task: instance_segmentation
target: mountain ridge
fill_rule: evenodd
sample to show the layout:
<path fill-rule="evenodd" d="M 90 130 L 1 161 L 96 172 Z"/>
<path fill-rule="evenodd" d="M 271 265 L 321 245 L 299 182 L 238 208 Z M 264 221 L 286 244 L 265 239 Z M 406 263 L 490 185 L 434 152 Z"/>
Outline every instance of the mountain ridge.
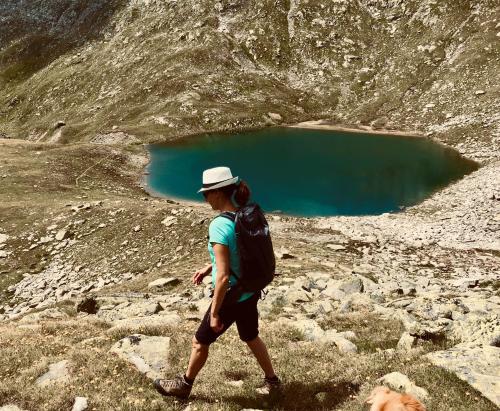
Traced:
<path fill-rule="evenodd" d="M 459 149 L 470 156 L 487 159 L 498 149 L 498 87 L 494 74 L 499 62 L 497 7 L 494 1 L 457 2 L 453 1 L 338 1 L 332 2 L 285 1 L 248 3 L 241 1 L 115 1 L 111 10 L 99 10 L 98 2 L 66 1 L 57 10 L 64 18 L 55 19 L 56 2 L 42 0 L 31 4 L 31 15 L 49 16 L 43 33 L 65 33 L 56 36 L 63 45 L 60 54 L 26 78 L 7 78 L 14 68 L 5 56 L 23 37 L 24 32 L 10 38 L 0 31 L 0 83 L 1 131 L 8 135 L 38 141 L 91 141 L 96 134 L 120 129 L 144 141 L 163 140 L 200 132 L 252 128 L 280 122 L 269 118 L 269 112 L 278 113 L 284 123 L 321 119 L 355 127 L 361 125 L 400 130 L 418 130 Z M 0 9 L 0 15 L 9 30 L 9 15 L 26 13 L 24 1 L 7 0 Z M 79 8 L 82 16 L 94 16 L 95 24 L 85 27 L 86 20 L 73 12 Z M 66 124 L 56 138 L 52 138 L 55 124 L 60 121 Z M 88 37 L 79 35 L 76 28 L 84 26 Z"/>

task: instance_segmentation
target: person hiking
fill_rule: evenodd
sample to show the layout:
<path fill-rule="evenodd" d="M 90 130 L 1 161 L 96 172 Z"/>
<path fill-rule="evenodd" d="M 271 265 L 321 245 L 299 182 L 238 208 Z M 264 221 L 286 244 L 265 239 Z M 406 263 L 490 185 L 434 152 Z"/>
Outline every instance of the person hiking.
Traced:
<path fill-rule="evenodd" d="M 201 284 L 204 277 L 211 274 L 212 278 L 213 294 L 212 301 L 192 340 L 192 350 L 186 372 L 173 379 L 156 379 L 153 386 L 164 396 L 173 396 L 185 399 L 190 395 L 195 379 L 207 360 L 210 346 L 235 322 L 241 340 L 247 344 L 264 373 L 264 383 L 259 392 L 267 394 L 279 391 L 281 383 L 274 370 L 266 345 L 259 336 L 257 305 L 261 292 L 243 292 L 237 285 L 241 272 L 239 251 L 237 245 L 235 216 L 238 211 L 248 203 L 250 196 L 250 190 L 247 184 L 238 177 L 233 177 L 229 167 L 217 167 L 203 171 L 203 187 L 199 190 L 213 209 L 222 212 L 210 222 L 208 246 L 211 263 L 194 273 L 192 280 L 195 285 Z M 233 203 L 233 198 L 237 206 Z"/>

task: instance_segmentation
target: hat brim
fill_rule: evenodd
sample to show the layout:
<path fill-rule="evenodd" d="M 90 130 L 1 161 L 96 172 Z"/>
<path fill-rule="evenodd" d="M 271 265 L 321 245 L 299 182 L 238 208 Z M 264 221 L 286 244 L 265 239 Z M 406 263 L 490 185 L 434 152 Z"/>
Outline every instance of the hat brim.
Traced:
<path fill-rule="evenodd" d="M 227 186 L 238 183 L 239 177 L 237 176 L 219 183 L 209 187 L 203 188 L 202 188 L 196 192 L 199 193 L 200 193 L 204 192 L 209 191 Z"/>

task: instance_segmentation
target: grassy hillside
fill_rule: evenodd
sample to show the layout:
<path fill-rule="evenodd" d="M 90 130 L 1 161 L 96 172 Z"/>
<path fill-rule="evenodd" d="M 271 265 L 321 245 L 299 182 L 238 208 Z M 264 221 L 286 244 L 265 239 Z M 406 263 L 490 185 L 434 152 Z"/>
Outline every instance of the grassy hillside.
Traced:
<path fill-rule="evenodd" d="M 153 0 L 110 2 L 105 6 L 95 1 L 36 1 L 26 6 L 23 1 L 6 0 L 0 7 L 0 17 L 4 23 L 0 32 L 0 132 L 32 140 L 67 142 L 92 139 L 97 134 L 119 129 L 147 141 L 203 131 L 261 126 L 272 122 L 267 113 L 278 112 L 286 123 L 322 118 L 338 123 L 413 130 L 434 134 L 452 144 L 464 143 L 462 150 L 472 153 L 482 147 L 497 148 L 499 86 L 495 78 L 500 55 L 498 46 L 498 4 L 494 1 L 334 1 L 165 1 Z M 67 124 L 55 134 L 54 127 L 59 120 Z"/>

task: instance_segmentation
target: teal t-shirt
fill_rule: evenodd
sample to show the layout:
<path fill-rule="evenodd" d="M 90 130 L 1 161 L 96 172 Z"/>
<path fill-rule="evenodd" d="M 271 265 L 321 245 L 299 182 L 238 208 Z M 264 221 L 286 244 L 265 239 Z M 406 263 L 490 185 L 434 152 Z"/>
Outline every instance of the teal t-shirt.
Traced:
<path fill-rule="evenodd" d="M 210 255 L 212 267 L 212 286 L 215 287 L 217 272 L 213 243 L 223 244 L 229 248 L 230 260 L 230 267 L 232 272 L 239 276 L 240 274 L 240 263 L 236 239 L 235 227 L 235 223 L 226 217 L 218 216 L 210 222 L 209 231 L 209 235 L 208 250 Z M 244 301 L 251 297 L 254 293 L 243 293 L 238 302 Z M 236 285 L 237 279 L 232 273 L 229 280 L 230 286 Z"/>

